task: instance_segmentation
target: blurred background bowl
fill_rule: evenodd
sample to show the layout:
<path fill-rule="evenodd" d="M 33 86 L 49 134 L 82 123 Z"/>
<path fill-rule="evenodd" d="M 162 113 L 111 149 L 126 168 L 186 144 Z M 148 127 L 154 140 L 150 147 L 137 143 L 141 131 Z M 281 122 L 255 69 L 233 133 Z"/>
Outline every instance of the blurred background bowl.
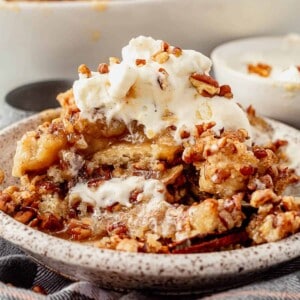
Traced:
<path fill-rule="evenodd" d="M 72 79 L 77 78 L 77 67 L 82 63 L 87 64 L 90 68 L 95 69 L 99 63 L 107 61 L 109 56 L 120 56 L 120 49 L 133 37 L 140 35 L 150 35 L 157 39 L 163 39 L 176 46 L 198 50 L 208 55 L 215 46 L 229 40 L 247 36 L 266 34 L 283 34 L 300 28 L 300 19 L 297 11 L 300 11 L 300 0 L 245 0 L 241 1 L 231 0 L 149 0 L 71 1 L 27 2 L 7 2 L 3 0 L 0 3 L 0 34 L 1 38 L 0 49 L 0 105 L 6 94 L 15 87 L 32 82 L 59 78 Z"/>
<path fill-rule="evenodd" d="M 268 36 L 235 40 L 219 46 L 213 51 L 211 55 L 213 62 L 215 78 L 222 84 L 226 83 L 230 85 L 234 95 L 234 99 L 245 107 L 253 105 L 256 111 L 262 115 L 279 120 L 294 126 L 300 128 L 300 71 L 295 68 L 300 65 L 300 36 L 295 34 L 284 36 Z M 259 62 L 272 67 L 272 72 L 269 77 L 263 77 L 253 74 L 248 74 L 248 64 L 253 64 L 255 65 Z M 283 74 L 282 70 L 288 70 L 292 66 L 295 70 L 296 74 L 289 74 L 289 78 L 282 79 Z"/>

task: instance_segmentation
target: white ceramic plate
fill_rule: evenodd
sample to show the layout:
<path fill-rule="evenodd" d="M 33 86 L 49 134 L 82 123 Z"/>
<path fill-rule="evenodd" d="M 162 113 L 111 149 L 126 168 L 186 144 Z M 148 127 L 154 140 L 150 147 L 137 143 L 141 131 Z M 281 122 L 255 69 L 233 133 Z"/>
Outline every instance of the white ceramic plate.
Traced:
<path fill-rule="evenodd" d="M 274 265 L 294 258 L 300 255 L 300 233 L 294 235 L 277 243 L 271 243 L 244 249 L 214 253 L 166 255 L 160 254 L 128 253 L 109 250 L 102 250 L 92 247 L 59 239 L 35 230 L 18 222 L 1 212 L 0 217 L 0 236 L 19 246 L 41 263 L 63 275 L 76 280 L 88 280 L 106 288 L 119 289 L 148 289 L 161 293 L 186 293 L 203 291 L 220 287 L 230 283 L 238 284 L 242 277 L 262 270 Z M 41 120 L 41 115 L 35 115 L 11 126 L 0 133 L 0 166 L 7 173 L 7 178 L 2 185 L 3 186 L 13 183 L 13 179 L 9 176 L 16 142 L 24 132 L 35 127 Z M 275 130 L 278 137 L 287 139 L 296 145 L 300 147 L 300 132 L 292 128 L 277 122 L 270 121 Z"/>

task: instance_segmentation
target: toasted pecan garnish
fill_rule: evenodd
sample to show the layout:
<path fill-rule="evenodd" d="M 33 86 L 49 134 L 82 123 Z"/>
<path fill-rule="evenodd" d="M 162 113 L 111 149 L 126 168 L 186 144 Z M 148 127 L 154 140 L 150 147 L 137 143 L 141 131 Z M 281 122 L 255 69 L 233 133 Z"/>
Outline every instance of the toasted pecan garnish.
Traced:
<path fill-rule="evenodd" d="M 248 67 L 248 73 L 253 74 L 260 75 L 258 76 L 265 77 L 269 77 L 272 70 L 272 67 L 270 65 L 263 63 L 259 63 L 255 64 L 248 64 L 247 69 Z"/>

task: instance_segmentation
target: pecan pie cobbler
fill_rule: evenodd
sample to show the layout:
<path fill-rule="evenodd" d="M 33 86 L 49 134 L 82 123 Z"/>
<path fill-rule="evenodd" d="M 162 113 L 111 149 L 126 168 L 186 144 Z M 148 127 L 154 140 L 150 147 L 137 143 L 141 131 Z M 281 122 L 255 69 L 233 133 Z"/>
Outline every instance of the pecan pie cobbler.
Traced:
<path fill-rule="evenodd" d="M 255 115 L 255 111 L 250 107 L 246 113 L 231 99 L 233 95 L 229 86 L 221 85 L 208 74 L 212 64 L 207 57 L 195 51 L 181 49 L 151 38 L 139 37 L 132 40 L 122 51 L 122 61 L 112 56 L 108 64 L 100 64 L 96 73 L 83 64 L 79 68 L 79 80 L 75 81 L 73 89 L 57 96 L 61 107 L 60 116 L 25 134 L 17 145 L 13 168 L 13 176 L 20 178 L 20 185 L 7 187 L 0 194 L 0 209 L 19 221 L 47 233 L 69 240 L 82 242 L 96 247 L 136 252 L 169 253 L 205 252 L 238 248 L 280 240 L 300 230 L 300 203 L 298 199 L 285 193 L 287 187 L 297 183 L 299 178 L 294 170 L 287 168 L 284 164 L 287 158 L 284 152 L 286 141 L 278 140 L 263 146 L 257 145 L 252 135 L 252 128 L 268 131 L 272 130 L 266 122 Z"/>

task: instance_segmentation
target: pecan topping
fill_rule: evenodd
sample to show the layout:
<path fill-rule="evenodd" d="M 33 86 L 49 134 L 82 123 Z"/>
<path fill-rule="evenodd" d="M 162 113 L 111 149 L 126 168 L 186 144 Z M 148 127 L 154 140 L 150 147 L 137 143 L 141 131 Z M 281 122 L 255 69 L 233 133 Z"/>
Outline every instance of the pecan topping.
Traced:
<path fill-rule="evenodd" d="M 227 180 L 230 176 L 231 175 L 230 171 L 223 169 L 218 169 L 215 174 L 211 179 L 213 183 L 218 184 L 222 183 Z"/>
<path fill-rule="evenodd" d="M 257 63 L 256 65 L 254 64 L 248 64 L 248 73 L 252 74 L 256 74 L 262 77 L 269 77 L 272 70 L 272 67 L 270 65 L 262 63 Z"/>
<path fill-rule="evenodd" d="M 181 56 L 182 54 L 182 49 L 178 47 L 174 47 L 171 51 L 171 55 L 172 54 L 177 57 Z"/>
<path fill-rule="evenodd" d="M 246 110 L 247 114 L 250 116 L 255 117 L 256 116 L 256 112 L 253 106 L 251 104 Z"/>
<path fill-rule="evenodd" d="M 165 52 L 168 51 L 168 50 L 170 46 L 167 42 L 163 41 L 161 45 L 161 51 Z"/>
<path fill-rule="evenodd" d="M 144 59 L 136 59 L 136 65 L 138 66 L 142 66 L 146 64 L 146 60 Z"/>
<path fill-rule="evenodd" d="M 267 151 L 265 149 L 261 149 L 257 148 L 258 149 L 253 149 L 253 152 L 256 158 L 257 157 L 259 159 L 260 159 L 264 158 L 268 156 Z"/>
<path fill-rule="evenodd" d="M 192 84 L 197 90 L 199 94 L 205 97 L 212 97 L 220 93 L 220 88 L 218 82 L 211 77 L 205 74 L 193 73 L 190 77 L 190 81 Z"/>
<path fill-rule="evenodd" d="M 250 165 L 246 166 L 242 166 L 244 167 L 240 168 L 240 173 L 245 176 L 249 176 L 253 174 L 254 172 L 254 168 Z"/>
<path fill-rule="evenodd" d="M 182 139 L 190 137 L 190 133 L 188 131 L 184 130 L 183 129 L 180 133 L 180 136 Z"/>
<path fill-rule="evenodd" d="M 109 72 L 109 68 L 108 64 L 104 63 L 100 63 L 97 69 L 97 70 L 100 74 L 104 74 Z"/>
<path fill-rule="evenodd" d="M 220 85 L 220 89 L 219 96 L 224 97 L 230 99 L 234 96 L 233 95 L 231 91 L 231 87 L 228 85 L 222 85 L 221 87 Z"/>
<path fill-rule="evenodd" d="M 200 125 L 195 125 L 195 126 L 197 130 L 198 135 L 201 136 L 202 133 L 210 129 L 216 125 L 216 122 L 212 121 L 208 123 L 198 124 Z"/>
<path fill-rule="evenodd" d="M 169 58 L 169 54 L 166 52 L 159 52 L 157 53 L 152 56 L 152 60 L 156 61 L 157 63 L 162 64 L 166 62 L 166 60 L 167 62 Z"/>
<path fill-rule="evenodd" d="M 87 78 L 91 77 L 91 72 L 89 68 L 84 64 L 81 64 L 78 68 L 78 73 L 80 73 L 86 76 Z"/>

